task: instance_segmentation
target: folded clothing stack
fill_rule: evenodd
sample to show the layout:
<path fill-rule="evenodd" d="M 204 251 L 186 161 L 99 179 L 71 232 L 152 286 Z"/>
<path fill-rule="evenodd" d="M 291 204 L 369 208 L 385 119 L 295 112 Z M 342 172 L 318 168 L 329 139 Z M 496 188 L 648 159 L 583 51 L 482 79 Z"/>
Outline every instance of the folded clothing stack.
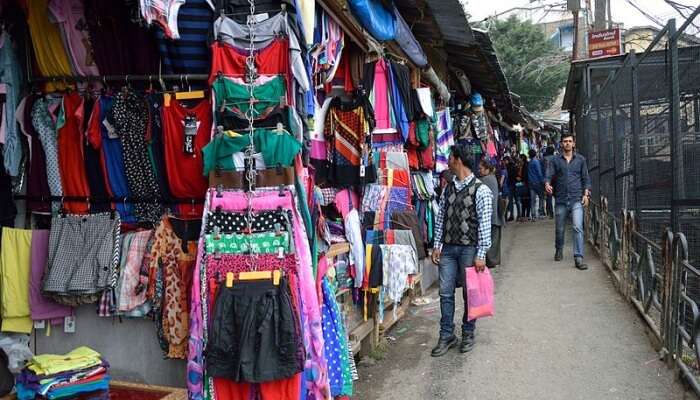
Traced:
<path fill-rule="evenodd" d="M 106 399 L 108 393 L 110 377 L 108 373 L 109 365 L 106 361 L 102 359 L 99 353 L 87 347 L 80 347 L 64 355 L 43 354 L 33 357 L 27 364 L 17 379 L 17 400 L 27 400 L 40 398 L 55 399 L 73 399 L 84 393 L 101 392 Z"/>

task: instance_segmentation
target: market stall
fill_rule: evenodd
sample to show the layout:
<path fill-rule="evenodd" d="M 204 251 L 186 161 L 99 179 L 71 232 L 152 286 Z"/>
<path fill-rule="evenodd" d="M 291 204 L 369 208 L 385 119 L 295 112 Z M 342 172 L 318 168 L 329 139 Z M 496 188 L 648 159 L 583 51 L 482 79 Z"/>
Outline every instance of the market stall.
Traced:
<path fill-rule="evenodd" d="M 450 145 L 464 140 L 494 158 L 509 144 L 495 118 L 509 106 L 500 90 L 484 98 L 474 92 L 484 83 L 468 78 L 464 63 L 449 63 L 435 42 L 478 47 L 463 13 L 454 17 L 427 1 L 419 26 L 408 2 L 351 1 L 348 8 L 334 1 L 262 2 L 191 0 L 166 10 L 150 2 L 29 0 L 3 2 L 0 53 L 3 59 L 2 88 L 2 241 L 0 245 L 0 345 L 7 353 L 23 399 L 43 394 L 34 381 L 54 378 L 54 372 L 74 376 L 73 392 L 107 391 L 113 380 L 187 388 L 189 399 L 223 399 L 258 394 L 263 398 L 322 398 L 352 396 L 356 354 L 368 354 L 384 332 L 404 315 L 412 297 L 435 282 L 437 273 L 429 258 L 436 212 L 437 174 L 445 170 Z M 84 368 L 55 370 L 48 353 L 69 357 L 72 351 L 91 360 Z M 453 28 L 470 34 L 459 38 Z"/>

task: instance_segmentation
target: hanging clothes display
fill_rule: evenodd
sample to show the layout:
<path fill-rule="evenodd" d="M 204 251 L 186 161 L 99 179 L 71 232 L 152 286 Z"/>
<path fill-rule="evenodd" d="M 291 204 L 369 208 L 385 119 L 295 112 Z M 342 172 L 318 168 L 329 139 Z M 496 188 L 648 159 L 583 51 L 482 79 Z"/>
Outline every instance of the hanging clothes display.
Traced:
<path fill-rule="evenodd" d="M 385 304 L 402 302 L 417 278 L 432 234 L 435 194 L 431 180 L 436 160 L 445 169 L 451 136 L 451 109 L 433 105 L 431 88 L 424 87 L 414 63 L 425 55 L 395 7 L 387 8 L 391 29 L 412 63 L 382 48 L 367 54 L 369 39 L 345 30 L 347 21 L 310 0 L 285 1 L 213 0 L 138 1 L 76 0 L 29 0 L 13 6 L 26 19 L 30 38 L 15 34 L 12 24 L 4 24 L 0 40 L 0 137 L 4 169 L 0 179 L 1 225 L 32 227 L 2 229 L 0 249 L 0 314 L 3 331 L 28 333 L 46 328 L 46 344 L 56 343 L 49 330 L 59 324 L 77 340 L 96 325 L 119 321 L 115 329 L 139 329 L 150 322 L 163 359 L 186 360 L 186 386 L 190 400 L 325 400 L 352 396 L 357 373 L 354 358 L 370 317 L 378 330 Z M 78 381 L 50 392 L 63 396 L 109 385 L 108 364 L 99 354 L 83 347 L 64 357 L 89 361 L 88 369 L 64 371 Z M 52 366 L 42 362 L 58 358 L 36 356 L 26 369 L 20 395 L 34 398 L 37 379 L 51 379 Z M 17 216 L 14 200 L 26 202 L 26 215 Z"/>

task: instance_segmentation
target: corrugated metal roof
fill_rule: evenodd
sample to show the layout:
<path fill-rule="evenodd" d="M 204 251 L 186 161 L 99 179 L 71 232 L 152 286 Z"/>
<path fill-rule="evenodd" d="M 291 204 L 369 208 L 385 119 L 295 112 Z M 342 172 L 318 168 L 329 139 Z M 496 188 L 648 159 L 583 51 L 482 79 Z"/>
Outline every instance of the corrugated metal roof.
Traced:
<path fill-rule="evenodd" d="M 445 64 L 463 70 L 471 82 L 473 89 L 492 100 L 500 111 L 513 111 L 513 106 L 507 81 L 497 57 L 491 41 L 487 33 L 470 27 L 462 5 L 458 0 L 396 0 L 397 7 L 412 29 L 415 36 L 427 51 L 437 53 Z M 459 84 L 452 84 L 450 88 L 458 88 Z"/>
<path fill-rule="evenodd" d="M 473 89 L 494 101 L 497 108 L 501 110 L 513 110 L 513 103 L 508 83 L 493 46 L 491 39 L 486 31 L 476 29 L 472 29 L 475 44 L 467 47 L 451 47 L 446 49 L 449 57 L 449 63 L 454 66 L 463 70 L 471 81 Z"/>

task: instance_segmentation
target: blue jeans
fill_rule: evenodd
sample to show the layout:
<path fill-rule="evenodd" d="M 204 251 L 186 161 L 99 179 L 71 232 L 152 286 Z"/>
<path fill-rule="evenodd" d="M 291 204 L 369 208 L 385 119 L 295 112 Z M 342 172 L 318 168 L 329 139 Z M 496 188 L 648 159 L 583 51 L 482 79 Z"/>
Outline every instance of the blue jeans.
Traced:
<path fill-rule="evenodd" d="M 573 243 L 574 257 L 578 257 L 583 258 L 584 235 L 583 228 L 583 206 L 580 200 L 575 202 L 563 203 L 557 202 L 555 208 L 555 222 L 556 226 L 555 243 L 556 250 L 562 250 L 565 240 L 565 229 L 567 217 L 571 214 L 572 220 L 574 238 Z"/>
<path fill-rule="evenodd" d="M 530 195 L 532 212 L 532 218 L 537 218 L 544 215 L 545 211 L 544 207 L 545 203 L 545 195 L 544 188 L 543 184 L 530 184 Z M 539 199 L 536 206 L 535 199 Z"/>
<path fill-rule="evenodd" d="M 449 338 L 454 334 L 455 289 L 459 280 L 462 286 L 462 293 L 465 306 L 462 321 L 462 332 L 473 332 L 475 328 L 475 320 L 467 321 L 467 297 L 466 295 L 465 268 L 473 265 L 476 253 L 476 246 L 454 245 L 444 244 L 442 250 L 439 263 L 439 278 L 440 286 L 439 290 L 441 314 L 440 327 L 440 338 Z"/>
<path fill-rule="evenodd" d="M 514 187 L 513 190 L 508 193 L 507 195 L 508 203 L 507 201 L 506 212 L 506 219 L 516 218 L 515 202 Z"/>

